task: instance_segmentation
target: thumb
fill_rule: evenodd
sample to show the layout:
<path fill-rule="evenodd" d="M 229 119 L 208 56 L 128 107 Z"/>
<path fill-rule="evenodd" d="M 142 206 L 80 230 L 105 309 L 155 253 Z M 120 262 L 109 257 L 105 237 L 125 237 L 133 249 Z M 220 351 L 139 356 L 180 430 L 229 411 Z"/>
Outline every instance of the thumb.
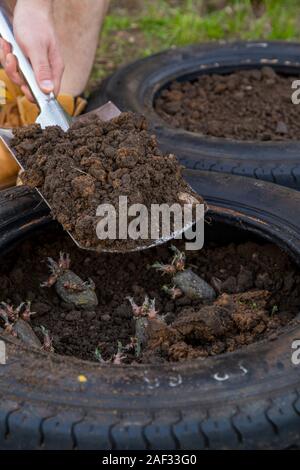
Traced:
<path fill-rule="evenodd" d="M 46 48 L 35 50 L 31 55 L 30 60 L 38 83 L 43 92 L 48 93 L 54 91 L 54 83 L 53 79 L 51 66 L 49 61 L 48 52 Z"/>

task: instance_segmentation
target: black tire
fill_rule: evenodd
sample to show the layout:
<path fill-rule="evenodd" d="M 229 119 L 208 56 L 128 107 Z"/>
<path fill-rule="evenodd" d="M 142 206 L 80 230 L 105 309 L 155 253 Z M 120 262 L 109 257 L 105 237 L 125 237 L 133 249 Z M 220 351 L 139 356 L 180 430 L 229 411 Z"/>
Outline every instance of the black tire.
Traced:
<path fill-rule="evenodd" d="M 146 116 L 163 150 L 176 154 L 184 166 L 190 169 L 199 169 L 207 171 L 222 172 L 247 176 L 298 189 L 300 188 L 300 142 L 271 142 L 239 141 L 201 136 L 197 134 L 169 127 L 155 112 L 153 102 L 157 93 L 175 79 L 191 79 L 200 74 L 215 73 L 227 73 L 239 69 L 259 68 L 267 64 L 285 74 L 300 75 L 300 44 L 283 42 L 241 42 L 230 44 L 220 44 L 216 43 L 191 46 L 181 49 L 170 50 L 135 62 L 120 69 L 104 82 L 92 95 L 89 102 L 89 111 L 109 100 L 113 101 L 123 111 L 129 110 L 140 113 Z"/>
<path fill-rule="evenodd" d="M 1 257 L 7 250 L 11 250 L 20 240 L 25 238 L 31 234 L 34 230 L 42 230 L 44 226 L 53 223 L 46 203 L 37 195 L 36 191 L 23 186 L 13 187 L 4 191 L 0 191 L 0 247 Z"/>
<path fill-rule="evenodd" d="M 7 449 L 189 449 L 260 449 L 297 448 L 300 444 L 300 369 L 291 362 L 292 341 L 300 338 L 300 325 L 287 328 L 276 340 L 258 343 L 235 352 L 186 363 L 154 366 L 130 366 L 126 367 L 99 365 L 60 356 L 50 356 L 18 346 L 6 338 L 8 361 L 5 366 L 0 366 L 0 449 Z M 186 171 L 186 177 L 193 187 L 204 195 L 209 205 L 209 215 L 217 226 L 219 222 L 228 227 L 239 226 L 242 231 L 253 232 L 266 239 L 275 241 L 300 263 L 300 193 L 283 187 L 236 176 L 204 172 Z M 0 218 L 1 222 L 0 251 L 8 248 L 7 243 L 11 230 L 19 234 L 19 242 L 23 237 L 23 208 L 31 198 L 32 218 L 30 224 L 31 236 L 35 236 L 39 223 L 34 222 L 40 217 L 49 219 L 48 209 L 44 204 L 39 215 L 35 214 L 36 207 L 42 205 L 39 196 L 24 188 L 17 188 L 0 193 Z M 79 383 L 78 377 L 82 373 L 87 379 L 87 383 Z M 17 217 L 16 198 L 20 209 Z"/>

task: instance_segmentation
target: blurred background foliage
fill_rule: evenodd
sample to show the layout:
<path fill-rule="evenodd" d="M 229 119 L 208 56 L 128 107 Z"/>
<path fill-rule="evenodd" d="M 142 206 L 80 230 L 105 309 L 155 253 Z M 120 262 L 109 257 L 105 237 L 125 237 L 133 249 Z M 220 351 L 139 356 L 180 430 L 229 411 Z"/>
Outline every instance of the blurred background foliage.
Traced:
<path fill-rule="evenodd" d="M 193 43 L 216 40 L 254 39 L 285 40 L 300 40 L 300 0 L 157 0 L 111 0 L 110 8 L 102 32 L 94 68 L 89 85 L 89 90 L 93 88 L 106 76 L 125 63 L 171 47 L 185 46 Z"/>

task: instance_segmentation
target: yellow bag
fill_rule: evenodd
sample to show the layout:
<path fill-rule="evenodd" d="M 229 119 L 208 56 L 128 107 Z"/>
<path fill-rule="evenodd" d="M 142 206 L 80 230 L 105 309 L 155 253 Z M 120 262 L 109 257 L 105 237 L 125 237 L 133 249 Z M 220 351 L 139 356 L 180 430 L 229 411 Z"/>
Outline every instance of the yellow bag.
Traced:
<path fill-rule="evenodd" d="M 11 82 L 3 69 L 0 69 L 0 96 L 1 102 L 5 101 L 5 104 L 0 104 L 0 127 L 5 128 L 13 128 L 28 125 L 34 123 L 39 113 L 37 105 L 28 101 L 21 91 L 19 87 Z M 0 140 L 0 190 L 12 186 L 16 184 L 17 176 L 20 169 L 4 145 Z M 57 99 L 66 112 L 73 116 L 77 116 L 82 113 L 86 105 L 86 100 L 80 97 L 74 98 L 72 95 L 60 94 Z"/>

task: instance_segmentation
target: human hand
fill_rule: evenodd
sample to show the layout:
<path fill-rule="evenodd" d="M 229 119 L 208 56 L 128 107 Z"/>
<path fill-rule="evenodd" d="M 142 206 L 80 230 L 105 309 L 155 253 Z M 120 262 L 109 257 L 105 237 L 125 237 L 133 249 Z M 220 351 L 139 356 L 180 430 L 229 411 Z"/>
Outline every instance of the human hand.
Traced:
<path fill-rule="evenodd" d="M 23 52 L 30 62 L 41 90 L 47 93 L 54 92 L 56 96 L 59 92 L 64 66 L 55 31 L 52 12 L 52 0 L 18 0 L 14 11 L 13 22 L 13 29 L 15 38 Z M 15 83 L 20 86 L 22 91 L 30 101 L 35 101 L 24 79 L 18 70 L 17 60 L 11 51 L 11 46 L 4 40 L 0 38 L 0 61 L 10 79 Z"/>

